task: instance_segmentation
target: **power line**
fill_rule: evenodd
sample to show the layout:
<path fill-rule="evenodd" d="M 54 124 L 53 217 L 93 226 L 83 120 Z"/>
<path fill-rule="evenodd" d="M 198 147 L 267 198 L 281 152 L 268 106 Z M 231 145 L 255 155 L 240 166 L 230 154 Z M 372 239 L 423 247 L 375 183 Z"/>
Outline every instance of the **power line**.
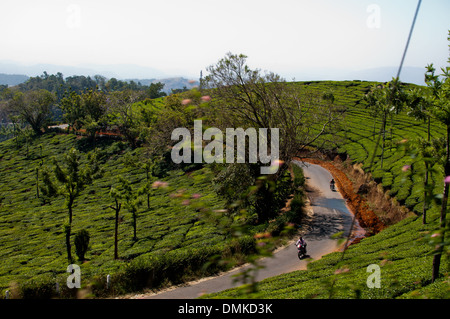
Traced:
<path fill-rule="evenodd" d="M 409 44 L 411 38 L 415 23 L 419 10 L 421 4 L 421 0 L 419 0 L 418 3 L 414 17 L 410 30 L 406 45 L 404 50 L 400 65 L 397 74 L 397 78 L 399 78 L 403 64 Z"/>

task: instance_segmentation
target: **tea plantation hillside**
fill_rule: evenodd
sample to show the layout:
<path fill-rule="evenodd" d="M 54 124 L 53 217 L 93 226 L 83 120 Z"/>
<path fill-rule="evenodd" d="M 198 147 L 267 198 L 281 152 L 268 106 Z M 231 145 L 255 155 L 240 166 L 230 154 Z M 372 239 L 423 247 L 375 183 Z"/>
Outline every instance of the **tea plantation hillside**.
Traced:
<path fill-rule="evenodd" d="M 236 243 L 228 241 L 229 235 L 223 226 L 228 220 L 215 215 L 219 219 L 203 218 L 201 207 L 221 211 L 227 205 L 217 194 L 212 186 L 215 175 L 214 166 L 208 165 L 168 170 L 166 175 L 148 178 L 143 165 L 146 159 L 145 148 L 130 149 L 124 141 L 112 139 L 99 139 L 96 144 L 103 174 L 86 187 L 76 200 L 73 209 L 72 235 L 83 229 L 90 233 L 90 245 L 84 262 L 79 261 L 83 275 L 95 296 L 120 294 L 178 282 L 195 277 L 208 275 L 224 269 L 202 267 L 224 254 L 253 252 L 254 238 L 248 235 Z M 279 276 L 260 282 L 256 298 L 325 298 L 334 297 L 357 298 L 385 298 L 422 296 L 437 297 L 448 297 L 448 280 L 445 276 L 431 285 L 431 267 L 433 248 L 430 233 L 438 228 L 438 212 L 444 177 L 442 168 L 436 163 L 429 179 L 433 182 L 433 199 L 428 214 L 428 224 L 422 225 L 420 216 L 424 202 L 423 187 L 423 163 L 419 157 L 405 150 L 405 142 L 428 134 L 426 125 L 402 112 L 388 120 L 383 166 L 381 166 L 381 148 L 374 154 L 381 123 L 381 119 L 372 117 L 363 98 L 375 82 L 347 81 L 322 81 L 318 82 L 293 82 L 301 94 L 311 92 L 332 93 L 334 99 L 322 101 L 340 106 L 343 121 L 325 137 L 324 151 L 349 158 L 350 164 L 361 163 L 364 170 L 372 176 L 386 194 L 416 214 L 349 248 L 342 259 L 342 253 L 336 252 L 310 264 L 309 270 Z M 64 154 L 72 148 L 79 150 L 82 164 L 87 164 L 87 153 L 94 149 L 88 140 L 71 134 L 59 134 L 52 132 L 35 138 L 28 144 L 16 145 L 15 139 L 0 142 L 0 294 L 19 286 L 19 295 L 24 298 L 55 297 L 55 282 L 60 283 L 59 297 L 73 297 L 73 293 L 65 287 L 68 265 L 64 229 L 68 214 L 62 195 L 45 201 L 42 193 L 38 193 L 37 181 L 42 185 L 42 169 L 51 166 L 52 156 L 61 162 Z M 109 190 L 119 184 L 119 176 L 123 176 L 135 190 L 150 182 L 151 198 L 149 208 L 145 199 L 138 208 L 137 227 L 137 240 L 133 240 L 133 220 L 131 212 L 124 208 L 120 211 L 119 238 L 118 248 L 120 259 L 114 260 L 114 228 L 115 224 L 114 201 Z M 367 289 L 367 266 L 373 264 L 380 265 L 382 275 L 382 289 Z M 206 297 L 249 297 L 237 289 Z M 433 137 L 443 136 L 443 128 L 432 122 L 431 131 Z M 113 277 L 113 287 L 105 293 L 107 273 Z M 266 225 L 260 225 L 250 231 L 264 233 Z M 448 272 L 448 264 L 444 257 L 441 274 Z"/>

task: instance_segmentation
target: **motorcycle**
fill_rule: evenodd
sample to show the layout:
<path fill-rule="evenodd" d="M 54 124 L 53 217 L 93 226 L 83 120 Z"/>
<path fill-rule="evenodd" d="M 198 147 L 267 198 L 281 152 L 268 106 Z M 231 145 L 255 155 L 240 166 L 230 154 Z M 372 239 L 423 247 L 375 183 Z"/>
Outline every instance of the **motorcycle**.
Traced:
<path fill-rule="evenodd" d="M 335 190 L 336 192 L 336 188 L 334 183 L 330 183 L 330 190 L 334 192 Z"/>
<path fill-rule="evenodd" d="M 297 245 L 298 254 L 298 258 L 301 260 L 302 259 L 306 256 L 306 242 L 303 246 L 302 244 Z"/>

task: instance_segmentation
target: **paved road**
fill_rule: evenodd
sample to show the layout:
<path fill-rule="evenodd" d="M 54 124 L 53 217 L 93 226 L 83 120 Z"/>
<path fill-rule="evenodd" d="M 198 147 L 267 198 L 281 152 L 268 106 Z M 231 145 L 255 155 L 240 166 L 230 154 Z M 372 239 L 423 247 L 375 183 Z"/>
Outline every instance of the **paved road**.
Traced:
<path fill-rule="evenodd" d="M 318 191 L 311 203 L 313 211 L 312 219 L 304 236 L 303 236 L 307 243 L 308 254 L 311 258 L 316 259 L 337 249 L 337 242 L 329 237 L 343 230 L 346 234 L 350 229 L 352 220 L 352 216 L 339 192 L 331 191 L 329 187 L 329 183 L 332 177 L 328 171 L 320 166 L 311 164 L 302 164 L 294 160 L 295 164 L 302 165 L 308 185 Z M 157 294 L 141 296 L 141 298 L 152 299 L 189 299 L 196 298 L 202 294 L 220 291 L 240 285 L 233 283 L 233 276 L 242 271 L 245 266 L 239 268 L 218 276 L 206 278 L 198 281 L 164 291 Z M 256 277 L 258 281 L 281 274 L 290 272 L 297 270 L 306 269 L 307 260 L 299 260 L 297 257 L 297 249 L 292 241 L 290 244 L 274 253 L 273 257 L 262 259 L 262 263 L 265 267 L 259 270 Z"/>

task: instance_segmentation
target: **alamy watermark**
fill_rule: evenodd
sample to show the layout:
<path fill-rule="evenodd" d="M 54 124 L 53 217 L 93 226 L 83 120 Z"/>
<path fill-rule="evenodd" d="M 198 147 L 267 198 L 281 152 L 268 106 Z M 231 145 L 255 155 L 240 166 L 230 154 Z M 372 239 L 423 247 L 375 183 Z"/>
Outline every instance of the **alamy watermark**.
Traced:
<path fill-rule="evenodd" d="M 367 268 L 366 272 L 371 273 L 368 277 L 366 281 L 366 283 L 367 287 L 371 289 L 374 288 L 381 288 L 381 269 L 379 265 L 375 264 L 370 264 Z"/>
<path fill-rule="evenodd" d="M 66 21 L 66 26 L 70 29 L 77 29 L 81 27 L 81 7 L 77 4 L 71 4 L 65 9 L 68 14 Z"/>
<path fill-rule="evenodd" d="M 67 277 L 67 287 L 70 289 L 76 288 L 80 288 L 81 286 L 81 270 L 79 266 L 75 264 L 70 264 L 67 268 L 67 272 L 72 274 Z"/>
<path fill-rule="evenodd" d="M 380 29 L 381 27 L 381 9 L 379 5 L 375 4 L 371 4 L 367 7 L 366 12 L 370 14 L 367 18 L 366 23 L 367 27 L 371 29 Z"/>
<path fill-rule="evenodd" d="M 270 136 L 268 128 L 259 128 L 258 131 L 254 128 L 248 128 L 245 130 L 242 128 L 226 128 L 225 137 L 225 163 L 255 163 L 259 162 L 270 165 L 261 167 L 261 174 L 273 174 L 277 172 L 279 167 L 279 128 L 270 128 Z M 215 127 L 207 128 L 203 133 L 202 120 L 194 120 L 194 127 L 193 142 L 190 131 L 186 128 L 177 128 L 172 131 L 171 139 L 180 141 L 172 147 L 171 158 L 175 164 L 185 163 L 202 163 L 203 161 L 207 163 L 224 163 L 224 136 L 221 130 Z M 204 148 L 203 141 L 210 141 Z M 246 154 L 248 154 L 248 158 L 246 161 Z"/>

